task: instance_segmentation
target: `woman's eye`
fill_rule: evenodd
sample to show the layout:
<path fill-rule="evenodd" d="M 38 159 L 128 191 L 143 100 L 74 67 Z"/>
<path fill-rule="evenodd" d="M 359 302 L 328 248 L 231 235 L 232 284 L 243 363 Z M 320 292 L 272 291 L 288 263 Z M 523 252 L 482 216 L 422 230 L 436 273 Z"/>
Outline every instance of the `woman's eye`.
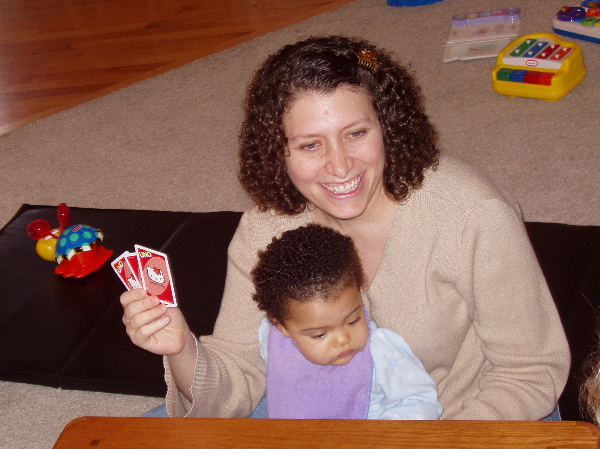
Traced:
<path fill-rule="evenodd" d="M 360 130 L 350 133 L 350 137 L 354 139 L 356 139 L 360 137 L 366 133 L 366 131 L 364 130 Z"/>
<path fill-rule="evenodd" d="M 317 148 L 317 143 L 311 143 L 301 146 L 301 149 L 306 150 L 313 150 Z"/>

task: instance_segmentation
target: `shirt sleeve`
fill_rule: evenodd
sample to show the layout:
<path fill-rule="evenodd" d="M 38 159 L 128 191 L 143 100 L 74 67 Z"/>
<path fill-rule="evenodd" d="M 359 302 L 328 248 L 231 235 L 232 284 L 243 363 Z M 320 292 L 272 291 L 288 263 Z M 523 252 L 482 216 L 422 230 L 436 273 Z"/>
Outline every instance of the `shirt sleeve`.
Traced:
<path fill-rule="evenodd" d="M 569 348 L 559 316 L 519 215 L 505 205 L 495 201 L 488 201 L 469 215 L 464 228 L 459 263 L 463 281 L 459 288 L 471 316 L 473 329 L 481 343 L 481 348 L 486 360 L 478 380 L 479 393 L 474 397 L 465 398 L 455 419 L 541 419 L 553 411 L 567 379 L 570 363 Z"/>
<path fill-rule="evenodd" d="M 368 419 L 421 420 L 435 420 L 439 418 L 442 412 L 442 407 L 438 400 L 437 388 L 435 383 L 408 345 L 399 335 L 387 329 L 377 329 L 373 330 L 375 326 L 371 323 L 372 331 L 370 339 L 370 349 L 374 364 L 373 379 Z"/>
<path fill-rule="evenodd" d="M 266 234 L 270 229 L 259 229 L 245 213 L 229 246 L 226 283 L 220 310 L 212 335 L 199 337 L 197 348 L 197 355 L 193 381 L 190 391 L 193 399 L 191 403 L 178 391 L 165 358 L 165 378 L 168 389 L 166 401 L 169 416 L 194 417 L 243 418 L 250 415 L 264 395 L 266 386 L 265 371 L 265 364 L 260 355 L 257 331 L 264 314 L 251 299 L 254 289 L 250 273 L 257 260 L 257 251 L 272 237 Z"/>
<path fill-rule="evenodd" d="M 261 322 L 258 331 L 258 338 L 260 346 L 260 354 L 266 365 L 268 356 L 268 336 L 270 331 L 271 325 L 270 321 L 265 317 Z"/>

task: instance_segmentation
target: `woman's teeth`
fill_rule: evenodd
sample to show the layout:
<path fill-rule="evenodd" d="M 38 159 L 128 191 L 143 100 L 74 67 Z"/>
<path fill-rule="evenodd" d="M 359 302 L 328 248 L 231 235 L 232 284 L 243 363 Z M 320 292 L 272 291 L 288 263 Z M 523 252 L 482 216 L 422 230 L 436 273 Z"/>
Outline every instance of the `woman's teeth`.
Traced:
<path fill-rule="evenodd" d="M 326 184 L 322 184 L 326 189 L 336 194 L 346 194 L 351 192 L 355 190 L 359 185 L 362 178 L 362 174 L 359 177 L 345 184 L 341 185 L 331 186 Z"/>

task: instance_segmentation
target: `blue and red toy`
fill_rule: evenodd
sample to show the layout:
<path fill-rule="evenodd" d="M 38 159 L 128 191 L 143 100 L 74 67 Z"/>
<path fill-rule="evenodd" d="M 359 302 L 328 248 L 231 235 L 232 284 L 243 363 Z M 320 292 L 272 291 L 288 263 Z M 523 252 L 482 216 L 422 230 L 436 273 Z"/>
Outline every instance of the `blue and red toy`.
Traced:
<path fill-rule="evenodd" d="M 54 273 L 65 277 L 81 278 L 99 269 L 112 257 L 113 250 L 102 247 L 103 235 L 100 230 L 88 225 L 77 224 L 69 226 L 71 220 L 70 210 L 65 203 L 61 203 L 58 207 L 57 217 L 61 227 L 53 229 L 51 223 L 46 220 L 41 219 L 33 221 L 27 226 L 27 234 L 38 241 L 36 245 L 36 251 L 41 258 L 50 261 L 55 260 L 58 264 Z"/>
<path fill-rule="evenodd" d="M 573 38 L 585 40 L 600 44 L 600 1 L 586 0 L 579 6 L 563 6 L 556 14 L 552 22 L 553 29 L 555 33 Z"/>

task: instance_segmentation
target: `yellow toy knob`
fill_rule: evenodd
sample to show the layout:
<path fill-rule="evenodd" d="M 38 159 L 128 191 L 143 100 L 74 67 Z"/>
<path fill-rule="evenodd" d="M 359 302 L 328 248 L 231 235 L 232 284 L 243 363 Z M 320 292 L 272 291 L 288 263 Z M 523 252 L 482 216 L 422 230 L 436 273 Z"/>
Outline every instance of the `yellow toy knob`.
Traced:
<path fill-rule="evenodd" d="M 50 261 L 55 261 L 55 254 L 57 239 L 60 233 L 60 229 L 53 229 L 50 235 L 47 236 L 38 240 L 36 244 L 36 251 L 39 256 L 45 260 Z"/>

